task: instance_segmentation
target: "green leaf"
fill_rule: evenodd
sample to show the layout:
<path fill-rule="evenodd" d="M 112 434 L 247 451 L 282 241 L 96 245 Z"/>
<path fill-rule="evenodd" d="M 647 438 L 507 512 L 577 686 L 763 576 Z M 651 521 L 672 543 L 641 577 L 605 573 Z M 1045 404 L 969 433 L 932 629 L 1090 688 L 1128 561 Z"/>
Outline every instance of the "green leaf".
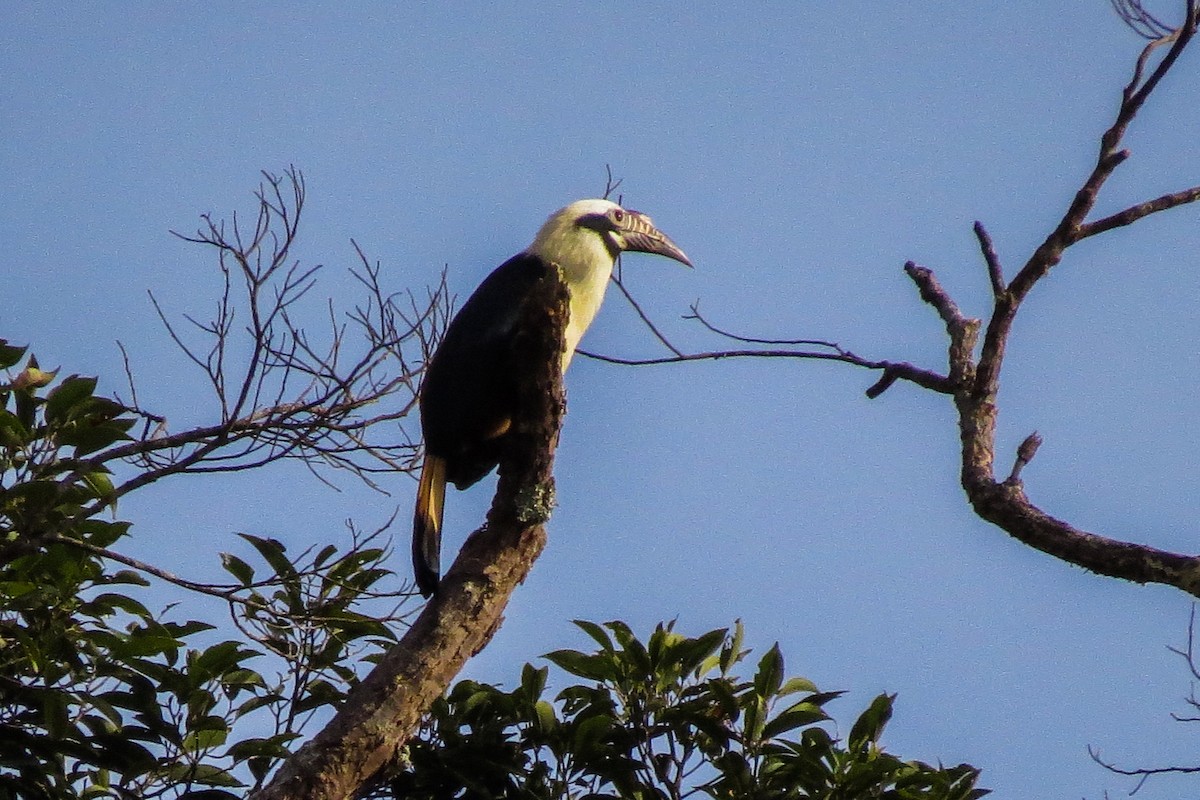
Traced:
<path fill-rule="evenodd" d="M 554 708 L 549 702 L 542 700 L 538 700 L 534 706 L 538 725 L 540 730 L 546 733 L 552 732 L 556 729 L 558 722 Z"/>
<path fill-rule="evenodd" d="M 617 642 L 620 647 L 627 650 L 636 645 L 640 647 L 641 643 L 639 642 L 629 626 L 620 620 L 607 622 L 604 626 L 611 630 Z"/>
<path fill-rule="evenodd" d="M 722 649 L 720 664 L 722 674 L 728 674 L 734 665 L 740 661 L 744 655 L 742 648 L 743 644 L 744 629 L 740 619 L 735 620 L 734 631 L 728 645 Z"/>
<path fill-rule="evenodd" d="M 237 668 L 226 671 L 221 677 L 221 682 L 224 687 L 256 687 L 265 688 L 265 681 L 261 674 L 249 668 Z M 242 655 L 246 655 L 245 650 Z"/>
<path fill-rule="evenodd" d="M 828 720 L 829 716 L 818 706 L 811 703 L 802 701 L 788 708 L 769 721 L 763 728 L 762 735 L 763 739 L 772 739 L 797 728 Z"/>
<path fill-rule="evenodd" d="M 855 723 L 851 730 L 849 737 L 849 749 L 856 752 L 863 750 L 869 744 L 877 742 L 892 715 L 893 703 L 896 695 L 884 693 L 876 697 Z"/>
<path fill-rule="evenodd" d="M 575 625 L 585 632 L 592 638 L 606 651 L 612 652 L 613 648 L 613 642 L 601 626 L 589 621 L 579 619 L 572 621 Z"/>
<path fill-rule="evenodd" d="M 299 734 L 286 734 L 282 737 L 256 738 L 247 739 L 236 743 L 230 746 L 225 755 L 237 761 L 242 761 L 252 757 L 285 758 L 290 754 L 284 741 Z"/>
<path fill-rule="evenodd" d="M 801 677 L 792 677 L 785 680 L 778 692 L 778 696 L 782 697 L 799 692 L 817 693 L 817 687 L 812 681 Z"/>
<path fill-rule="evenodd" d="M 297 575 L 296 569 L 286 555 L 286 548 L 283 543 L 275 539 L 259 537 L 244 533 L 238 533 L 240 537 L 247 541 L 257 550 L 264 560 L 275 572 L 279 577 L 294 579 Z"/>
<path fill-rule="evenodd" d="M 293 704 L 294 713 L 302 713 L 322 706 L 340 703 L 344 698 L 345 692 L 324 679 L 318 679 L 309 682 L 305 687 L 306 694 Z"/>
<path fill-rule="evenodd" d="M 90 519 L 78 523 L 75 529 L 78 538 L 98 547 L 107 547 L 127 534 L 132 523 L 117 521 L 108 521 L 97 519 Z M 116 579 L 117 573 L 97 582 L 107 584 L 121 582 Z"/>
<path fill-rule="evenodd" d="M 326 546 L 313 557 L 313 567 L 320 567 L 333 555 L 337 553 L 337 547 L 331 544 Z"/>
<path fill-rule="evenodd" d="M 156 759 L 146 747 L 134 741 L 123 732 L 110 734 L 94 735 L 91 743 L 102 751 L 104 763 L 111 768 L 123 772 L 142 772 L 154 768 Z"/>
<path fill-rule="evenodd" d="M 18 504 L 27 510 L 43 510 L 53 507 L 60 497 L 60 486 L 56 481 L 47 479 L 38 479 L 20 483 L 5 491 L 0 491 L 0 503 L 11 508 Z"/>
<path fill-rule="evenodd" d="M 189 636 L 202 632 L 216 629 L 215 625 L 196 620 L 189 620 L 182 623 L 172 622 L 165 622 L 160 626 L 171 633 L 177 638 L 182 640 Z"/>
<path fill-rule="evenodd" d="M 548 674 L 548 667 L 536 668 L 532 665 L 527 663 L 522 667 L 521 684 L 521 690 L 529 700 L 539 699 L 544 691 Z"/>
<path fill-rule="evenodd" d="M 235 578 L 244 585 L 249 585 L 253 582 L 254 574 L 253 568 L 245 561 L 229 553 L 223 552 L 219 554 L 224 569 Z"/>
<path fill-rule="evenodd" d="M 109 585 L 116 584 L 126 584 L 142 586 L 149 586 L 150 582 L 139 572 L 132 570 L 119 570 L 115 573 L 113 573 L 105 583 Z"/>
<path fill-rule="evenodd" d="M 655 673 L 646 647 L 633 633 L 629 626 L 625 623 L 620 621 L 611 621 L 605 624 L 612 631 L 617 643 L 623 651 L 621 661 L 631 666 L 633 670 L 625 670 L 624 674 L 628 677 L 635 676 L 642 679 L 651 678 Z"/>
<path fill-rule="evenodd" d="M 14 414 L 6 410 L 0 409 L 0 446 L 12 449 L 16 449 L 29 443 L 31 436 L 30 429 Z"/>
<path fill-rule="evenodd" d="M 783 657 L 779 646 L 776 642 L 769 651 L 760 659 L 757 672 L 753 680 L 755 693 L 760 697 L 765 698 L 776 696 L 782 684 L 784 668 Z"/>
<path fill-rule="evenodd" d="M 598 715 L 586 719 L 577 726 L 573 739 L 575 753 L 584 754 L 594 751 L 602 742 L 615 723 L 610 717 Z"/>
<path fill-rule="evenodd" d="M 697 677 L 708 670 L 700 671 L 701 665 L 720 648 L 728 634 L 728 629 L 723 628 L 710 631 L 695 639 L 687 639 L 676 646 L 679 662 L 680 672 L 685 675 L 697 671 Z"/>
<path fill-rule="evenodd" d="M 226 641 L 210 646 L 200 653 L 189 654 L 189 668 L 194 677 L 204 680 L 219 677 L 239 665 L 244 658 L 255 655 L 252 651 L 243 651 L 240 642 L 234 641 Z"/>
<path fill-rule="evenodd" d="M 152 656 L 172 651 L 179 647 L 180 642 L 173 636 L 159 628 L 135 628 L 124 641 L 114 642 L 110 645 L 110 651 L 113 656 L 122 660 L 126 660 L 139 657 Z"/>
<path fill-rule="evenodd" d="M 616 674 L 611 658 L 595 655 L 588 655 L 574 650 L 564 649 L 545 654 L 543 657 L 570 674 L 587 679 L 604 682 L 616 679 Z"/>
<path fill-rule="evenodd" d="M 743 711 L 743 723 L 746 743 L 759 743 L 762 739 L 766 713 L 766 699 L 760 695 L 750 695 Z"/>
<path fill-rule="evenodd" d="M 60 445 L 73 447 L 77 458 L 102 450 L 119 441 L 128 441 L 132 438 L 127 433 L 128 426 L 127 421 L 117 421 L 94 423 L 83 420 L 70 422 L 57 433 L 56 439 Z"/>
<path fill-rule="evenodd" d="M 675 671 L 667 667 L 677 666 L 674 659 L 674 647 L 686 640 L 682 635 L 674 633 L 660 623 L 649 637 L 647 651 L 650 668 L 658 674 L 660 681 L 673 679 Z"/>
<path fill-rule="evenodd" d="M 150 619 L 151 615 L 144 605 L 131 597 L 117 593 L 103 593 L 80 606 L 81 612 L 102 616 L 110 614 L 115 610 L 122 610 L 134 616 L 144 619 Z"/>
<path fill-rule="evenodd" d="M 83 474 L 81 477 L 97 499 L 103 500 L 112 497 L 116 491 L 112 481 L 106 473 L 101 471 L 96 471 Z"/>
<path fill-rule="evenodd" d="M 224 745 L 229 733 L 228 729 L 223 727 L 219 728 L 213 727 L 190 732 L 183 740 L 183 747 L 186 752 L 195 753 Z"/>
<path fill-rule="evenodd" d="M 213 765 L 207 764 L 192 765 L 185 763 L 176 763 L 171 765 L 167 772 L 168 776 L 178 781 L 190 781 L 201 785 L 213 786 L 239 787 L 245 785 L 225 770 Z"/>
<path fill-rule="evenodd" d="M 283 702 L 283 698 L 273 694 L 254 696 L 236 708 L 236 712 L 239 717 L 244 716 L 260 708 L 271 705 Z"/>
<path fill-rule="evenodd" d="M 75 374 L 66 378 L 46 396 L 45 416 L 47 423 L 51 425 L 60 425 L 70 419 L 75 408 L 81 401 L 91 398 L 96 387 L 97 379 L 93 377 L 82 377 Z"/>
<path fill-rule="evenodd" d="M 0 369 L 7 369 L 17 364 L 24 355 L 28 348 L 27 346 L 18 347 L 10 344 L 8 340 L 4 339 L 0 339 Z"/>

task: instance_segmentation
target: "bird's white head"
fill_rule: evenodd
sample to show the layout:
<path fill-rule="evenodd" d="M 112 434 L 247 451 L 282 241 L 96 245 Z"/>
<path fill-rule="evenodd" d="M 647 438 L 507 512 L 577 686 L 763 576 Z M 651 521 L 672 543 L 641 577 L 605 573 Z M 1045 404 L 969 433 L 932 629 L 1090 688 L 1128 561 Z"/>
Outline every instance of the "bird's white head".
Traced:
<path fill-rule="evenodd" d="M 574 202 L 551 215 L 539 231 L 528 251 L 563 268 L 569 281 L 580 276 L 570 274 L 579 270 L 602 270 L 610 273 L 614 261 L 620 253 L 628 251 L 653 253 L 669 257 L 691 267 L 691 262 L 683 252 L 668 236 L 657 229 L 649 217 L 636 211 L 624 209 L 616 203 L 605 199 L 585 199 Z"/>
<path fill-rule="evenodd" d="M 690 260 L 670 238 L 656 228 L 648 216 L 603 199 L 586 199 L 575 202 L 550 215 L 526 252 L 559 267 L 570 292 L 570 316 L 567 327 L 563 369 L 567 366 L 580 339 L 600 308 L 617 256 L 622 252 L 633 251 L 660 254 L 692 267 Z"/>

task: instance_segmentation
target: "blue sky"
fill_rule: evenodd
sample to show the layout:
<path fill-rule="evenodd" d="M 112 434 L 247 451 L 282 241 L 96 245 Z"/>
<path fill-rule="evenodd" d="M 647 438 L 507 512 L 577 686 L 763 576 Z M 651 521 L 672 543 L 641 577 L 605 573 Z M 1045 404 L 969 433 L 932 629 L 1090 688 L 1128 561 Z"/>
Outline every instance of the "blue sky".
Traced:
<path fill-rule="evenodd" d="M 122 388 L 118 338 L 130 349 L 143 401 L 181 425 L 208 419 L 201 377 L 172 346 L 145 296 L 151 289 L 171 314 L 208 312 L 216 283 L 208 256 L 167 233 L 194 229 L 201 213 L 249 212 L 259 170 L 302 169 L 310 192 L 297 256 L 327 266 L 318 290 L 347 306 L 354 301 L 352 236 L 383 268 L 388 287 L 423 289 L 445 269 L 462 297 L 494 266 L 526 245 L 548 212 L 603 189 L 606 163 L 622 178 L 627 204 L 648 212 L 694 259 L 695 271 L 641 255 L 625 259 L 628 283 L 680 345 L 700 349 L 719 345 L 679 318 L 696 298 L 714 323 L 761 336 L 831 338 L 865 356 L 945 364 L 941 327 L 900 271 L 907 258 L 933 268 L 969 314 L 985 313 L 988 288 L 970 224 L 984 220 L 1011 275 L 1051 226 L 1086 173 L 1141 43 L 1100 0 L 988 4 L 831 2 L 730 4 L 348 4 L 336 11 L 318 4 L 72 4 L 69 9 L 9 2 L 0 12 L 0 230 L 5 242 L 3 338 L 31 343 L 45 365 L 100 375 L 110 391 Z M 1190 603 L 1180 592 L 1103 580 L 1029 550 L 973 516 L 957 483 L 957 438 L 949 400 L 903 385 L 866 401 L 873 375 L 822 363 L 739 362 L 632 370 L 577 358 L 568 377 L 570 410 L 558 459 L 559 503 L 547 551 L 513 601 L 499 637 L 467 670 L 473 678 L 512 680 L 521 662 L 557 647 L 586 645 L 569 619 L 623 619 L 642 630 L 673 616 L 690 633 L 743 620 L 759 651 L 780 640 L 790 671 L 850 694 L 833 708 L 847 722 L 878 691 L 900 693 L 887 744 L 902 756 L 977 764 L 1001 797 L 1096 797 L 1133 788 L 1087 760 L 1088 743 L 1127 766 L 1195 762 L 1195 733 L 1169 720 L 1190 688 L 1184 666 L 1165 646 L 1183 644 Z M 1197 331 L 1197 209 L 1182 209 L 1080 245 L 1032 296 L 1014 332 L 1002 392 L 1001 453 L 1036 428 L 1047 441 L 1025 475 L 1031 497 L 1049 512 L 1100 533 L 1187 552 L 1195 551 Z M 411 504 L 414 482 L 397 475 L 388 498 L 345 483 L 337 494 L 292 469 L 256 475 L 168 482 L 127 499 L 120 514 L 136 523 L 131 549 L 173 568 L 214 577 L 218 551 L 238 548 L 233 530 L 276 536 L 294 547 L 345 539 L 345 517 L 371 527 Z M 1127 137 L 1133 153 L 1099 204 L 1100 213 L 1200 182 L 1200 54 L 1188 53 Z M 656 355 L 654 341 L 613 294 L 584 344 L 613 355 Z M 480 521 L 492 484 L 450 498 L 448 547 Z M 1186 785 L 1165 777 L 1145 786 L 1141 798 L 1175 797 Z"/>

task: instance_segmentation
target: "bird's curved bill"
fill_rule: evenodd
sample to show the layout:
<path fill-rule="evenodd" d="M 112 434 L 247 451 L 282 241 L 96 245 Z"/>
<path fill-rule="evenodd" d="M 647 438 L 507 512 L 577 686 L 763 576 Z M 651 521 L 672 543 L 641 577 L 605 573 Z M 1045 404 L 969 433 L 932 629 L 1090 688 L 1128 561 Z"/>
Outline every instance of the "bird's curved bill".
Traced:
<path fill-rule="evenodd" d="M 635 212 L 629 212 L 626 216 L 622 237 L 624 250 L 657 254 L 673 259 L 689 267 L 693 267 L 692 263 L 683 251 L 664 233 L 655 227 L 649 217 Z"/>

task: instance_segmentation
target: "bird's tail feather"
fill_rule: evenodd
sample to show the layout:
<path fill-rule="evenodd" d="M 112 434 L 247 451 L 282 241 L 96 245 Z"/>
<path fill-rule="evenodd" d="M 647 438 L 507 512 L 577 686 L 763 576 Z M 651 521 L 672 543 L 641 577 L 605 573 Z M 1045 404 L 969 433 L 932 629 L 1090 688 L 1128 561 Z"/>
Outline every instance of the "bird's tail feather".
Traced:
<path fill-rule="evenodd" d="M 435 593 L 439 583 L 440 565 L 440 544 L 446 482 L 446 459 L 426 453 L 423 464 L 415 508 L 412 550 L 414 570 L 416 583 L 423 596 L 428 597 Z"/>

